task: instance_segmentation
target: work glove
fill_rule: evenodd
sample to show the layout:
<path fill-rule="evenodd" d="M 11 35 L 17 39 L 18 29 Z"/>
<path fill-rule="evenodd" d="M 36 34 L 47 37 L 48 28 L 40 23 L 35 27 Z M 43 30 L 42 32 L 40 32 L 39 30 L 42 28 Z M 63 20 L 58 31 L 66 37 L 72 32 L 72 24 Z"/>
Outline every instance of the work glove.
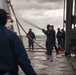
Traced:
<path fill-rule="evenodd" d="M 45 29 L 42 29 L 42 32 L 45 32 Z"/>

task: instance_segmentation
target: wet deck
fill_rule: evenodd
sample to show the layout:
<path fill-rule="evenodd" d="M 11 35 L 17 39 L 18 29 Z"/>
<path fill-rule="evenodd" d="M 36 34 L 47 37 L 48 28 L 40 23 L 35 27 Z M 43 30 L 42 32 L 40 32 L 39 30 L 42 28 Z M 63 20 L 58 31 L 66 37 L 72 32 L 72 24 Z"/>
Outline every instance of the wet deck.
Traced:
<path fill-rule="evenodd" d="M 33 51 L 35 52 L 27 52 L 30 59 L 33 67 L 37 74 L 40 75 L 76 75 L 76 71 L 73 67 L 69 61 L 69 59 L 64 56 L 64 52 L 60 52 L 59 56 L 58 54 L 57 56 L 55 52 L 54 51 L 52 56 L 48 55 L 45 54 L 45 51 L 40 51 L 42 52 L 38 51 Z M 22 72 L 21 68 L 19 71 L 20 75 L 26 75 Z"/>

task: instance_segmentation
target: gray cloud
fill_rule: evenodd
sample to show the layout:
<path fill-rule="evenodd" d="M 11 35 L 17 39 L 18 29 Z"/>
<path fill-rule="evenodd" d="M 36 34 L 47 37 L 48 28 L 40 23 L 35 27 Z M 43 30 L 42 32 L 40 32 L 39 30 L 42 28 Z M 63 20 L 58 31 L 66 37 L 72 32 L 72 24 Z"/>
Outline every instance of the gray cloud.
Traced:
<path fill-rule="evenodd" d="M 55 9 L 59 9 L 63 8 L 63 0 L 12 0 L 12 4 L 14 5 L 15 9 L 50 9 L 48 10 Z"/>
<path fill-rule="evenodd" d="M 62 15 L 63 17 L 63 13 L 61 12 L 63 12 L 62 7 L 63 9 L 63 0 L 11 0 L 12 2 L 12 4 L 14 8 L 17 15 L 17 17 L 22 17 L 20 18 L 26 19 L 32 23 L 33 23 L 42 28 L 46 28 L 46 26 L 49 22 L 49 24 L 54 24 L 55 26 L 55 28 L 60 27 L 64 24 L 62 24 L 63 19 Z M 38 33 L 41 34 L 42 34 L 41 31 L 40 31 L 35 28 L 24 22 L 25 21 L 18 18 L 21 23 L 27 32 L 30 27 L 34 29 L 34 33 L 35 31 L 37 35 Z M 15 26 L 17 25 L 14 25 L 15 30 L 17 31 L 17 28 Z M 21 33 L 23 34 L 22 30 Z"/>
<path fill-rule="evenodd" d="M 41 3 L 44 2 L 63 2 L 63 0 L 36 0 Z"/>
<path fill-rule="evenodd" d="M 36 1 L 40 3 L 47 2 L 63 2 L 63 0 L 24 0 L 28 2 L 32 1 Z"/>
<path fill-rule="evenodd" d="M 29 19 L 28 21 L 37 26 L 41 28 L 46 29 L 47 24 L 51 24 L 55 26 L 55 30 L 57 30 L 58 27 L 62 28 L 62 17 L 57 17 L 59 18 L 55 17 L 47 18 L 49 17 L 41 19 L 39 19 L 35 20 L 37 19 L 32 20 L 34 19 Z M 28 31 L 30 27 L 31 28 L 32 28 L 35 33 L 35 34 L 39 35 L 43 35 L 42 31 L 32 26 L 27 23 L 26 23 L 24 19 L 21 19 L 19 18 L 20 21 L 25 30 Z M 23 35 L 25 34 L 21 31 Z M 16 28 L 16 30 L 17 30 L 17 29 Z"/>

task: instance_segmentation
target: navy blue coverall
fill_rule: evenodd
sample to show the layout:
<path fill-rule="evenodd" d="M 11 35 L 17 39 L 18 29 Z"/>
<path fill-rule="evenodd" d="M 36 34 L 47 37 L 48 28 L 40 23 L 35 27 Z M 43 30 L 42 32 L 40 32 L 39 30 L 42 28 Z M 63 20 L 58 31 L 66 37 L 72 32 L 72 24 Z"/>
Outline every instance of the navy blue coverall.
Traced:
<path fill-rule="evenodd" d="M 30 38 L 28 38 L 28 43 L 29 43 L 29 51 L 31 46 L 32 46 L 32 51 L 34 47 L 34 43 L 32 40 L 36 39 L 35 34 L 33 32 L 28 32 L 28 35 L 31 37 L 31 39 Z M 31 39 L 33 39 L 31 40 Z"/>
<path fill-rule="evenodd" d="M 58 45 L 61 46 L 61 38 L 62 34 L 61 31 L 58 31 L 57 33 L 57 37 Z M 58 50 L 60 50 L 60 47 L 58 47 Z"/>
<path fill-rule="evenodd" d="M 47 36 L 46 43 L 47 54 L 50 54 L 51 56 L 52 52 L 52 43 L 53 39 L 51 30 L 48 29 L 47 31 L 44 31 L 44 34 Z"/>
<path fill-rule="evenodd" d="M 56 40 L 55 35 L 55 31 L 56 30 L 52 29 L 52 33 L 53 39 L 52 46 L 52 50 L 54 45 L 57 55 L 58 53 L 59 55 L 59 51 L 56 45 Z"/>
<path fill-rule="evenodd" d="M 13 32 L 9 30 L 4 26 L 2 26 L 0 25 L 0 75 L 1 75 L 1 73 L 4 73 L 9 72 L 13 74 L 11 75 L 19 75 L 15 73 L 19 72 L 18 71 L 18 65 L 20 65 L 20 66 L 26 75 L 37 75 L 32 67 L 30 63 L 30 59 L 29 61 L 28 56 L 22 43 L 18 36 Z"/>

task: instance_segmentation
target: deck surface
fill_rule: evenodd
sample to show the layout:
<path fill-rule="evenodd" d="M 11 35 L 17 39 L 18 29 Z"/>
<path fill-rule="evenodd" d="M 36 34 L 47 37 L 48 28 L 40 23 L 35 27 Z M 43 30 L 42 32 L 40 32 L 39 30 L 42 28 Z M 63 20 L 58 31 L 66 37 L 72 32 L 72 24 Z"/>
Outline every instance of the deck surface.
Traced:
<path fill-rule="evenodd" d="M 59 55 L 56 55 L 55 51 L 52 52 L 52 56 L 48 55 L 45 54 L 45 51 L 40 49 L 38 50 L 35 49 L 35 51 L 27 51 L 29 58 L 31 61 L 31 63 L 34 69 L 38 75 L 76 75 L 76 70 L 74 70 L 74 69 L 69 61 L 69 59 L 64 56 L 64 52 L 62 50 Z M 21 75 L 25 75 L 21 69 L 20 68 L 19 73 Z"/>

